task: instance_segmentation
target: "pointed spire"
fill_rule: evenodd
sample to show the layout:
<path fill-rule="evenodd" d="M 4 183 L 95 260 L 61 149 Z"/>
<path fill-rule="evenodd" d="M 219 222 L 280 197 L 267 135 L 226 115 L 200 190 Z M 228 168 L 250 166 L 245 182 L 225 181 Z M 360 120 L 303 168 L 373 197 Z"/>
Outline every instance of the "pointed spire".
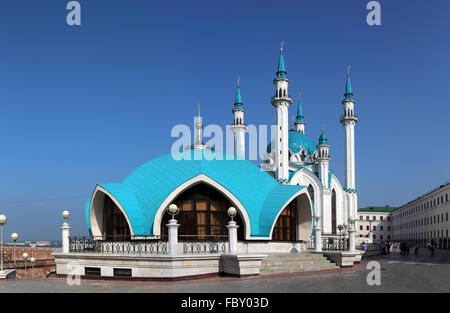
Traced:
<path fill-rule="evenodd" d="M 304 122 L 304 117 L 302 111 L 302 104 L 301 97 L 302 93 L 300 91 L 299 96 L 298 110 L 296 118 L 297 120 L 295 121 L 300 122 Z"/>
<path fill-rule="evenodd" d="M 345 92 L 344 97 L 345 97 L 344 100 L 353 100 L 353 95 L 351 86 L 350 75 L 350 66 L 349 64 L 347 72 L 347 76 Z"/>
<path fill-rule="evenodd" d="M 328 141 L 325 131 L 325 124 L 323 124 L 322 127 L 322 133 L 319 138 L 319 144 L 321 144 L 328 145 Z"/>
<path fill-rule="evenodd" d="M 241 95 L 240 90 L 240 77 L 238 77 L 237 82 L 237 86 L 235 98 L 234 107 L 233 111 L 236 110 L 243 110 Z"/>
<path fill-rule="evenodd" d="M 203 145 L 202 134 L 202 124 L 200 114 L 200 103 L 198 103 L 198 113 L 197 122 L 195 125 L 196 130 L 197 128 L 197 133 L 195 145 Z"/>
<path fill-rule="evenodd" d="M 284 60 L 283 53 L 283 46 L 284 42 L 281 42 L 280 50 L 280 54 L 278 66 L 277 73 L 276 71 L 277 78 L 286 78 L 286 73 Z"/>

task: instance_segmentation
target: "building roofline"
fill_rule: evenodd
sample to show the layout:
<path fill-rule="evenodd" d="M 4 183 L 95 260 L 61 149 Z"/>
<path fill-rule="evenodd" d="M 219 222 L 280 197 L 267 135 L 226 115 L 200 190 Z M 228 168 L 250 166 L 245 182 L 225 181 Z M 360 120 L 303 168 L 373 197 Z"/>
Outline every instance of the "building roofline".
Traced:
<path fill-rule="evenodd" d="M 402 209 L 412 203 L 418 200 L 422 199 L 431 194 L 450 185 L 450 181 L 448 181 L 443 184 L 442 184 L 437 187 L 436 187 L 430 191 L 420 196 L 415 199 L 410 201 L 403 205 L 399 207 L 398 207 L 396 211 Z"/>

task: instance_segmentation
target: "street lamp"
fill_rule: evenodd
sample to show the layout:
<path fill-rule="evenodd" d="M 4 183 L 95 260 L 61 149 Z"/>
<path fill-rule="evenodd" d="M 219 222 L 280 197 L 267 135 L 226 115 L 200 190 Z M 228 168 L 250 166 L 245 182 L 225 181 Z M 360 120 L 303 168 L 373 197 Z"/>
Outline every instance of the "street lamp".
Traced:
<path fill-rule="evenodd" d="M 35 278 L 33 277 L 34 275 L 34 268 L 35 258 L 33 257 L 31 257 L 30 261 L 32 265 L 32 278 Z"/>
<path fill-rule="evenodd" d="M 14 244 L 14 266 L 16 269 L 16 241 L 17 241 L 19 237 L 17 233 L 12 233 L 11 236 L 11 240 L 13 240 Z"/>
<path fill-rule="evenodd" d="M 67 221 L 70 215 L 70 212 L 68 210 L 64 210 L 62 214 L 63 219 L 64 217 L 64 222 L 67 223 Z"/>
<path fill-rule="evenodd" d="M 5 275 L 4 269 L 3 266 L 3 226 L 6 224 L 7 220 L 6 216 L 2 214 L 1 216 L 0 214 L 0 220 L 1 236 L 0 241 L 1 239 L 1 248 L 0 246 L 1 252 L 1 257 L 0 255 L 1 260 L 0 273 L 0 277 L 4 277 Z"/>
<path fill-rule="evenodd" d="M 236 216 L 237 212 L 236 208 L 232 207 L 229 207 L 228 211 L 227 209 L 227 212 L 233 222 L 233 218 Z"/>
<path fill-rule="evenodd" d="M 23 253 L 23 258 L 25 262 L 25 278 L 27 278 L 27 269 L 26 264 L 27 266 L 26 262 L 28 258 L 28 254 L 26 253 L 27 252 Z"/>
<path fill-rule="evenodd" d="M 176 204 L 170 204 L 168 210 L 169 214 L 173 215 L 172 216 L 172 219 L 174 219 L 174 216 L 179 213 L 180 210 L 179 209 Z"/>

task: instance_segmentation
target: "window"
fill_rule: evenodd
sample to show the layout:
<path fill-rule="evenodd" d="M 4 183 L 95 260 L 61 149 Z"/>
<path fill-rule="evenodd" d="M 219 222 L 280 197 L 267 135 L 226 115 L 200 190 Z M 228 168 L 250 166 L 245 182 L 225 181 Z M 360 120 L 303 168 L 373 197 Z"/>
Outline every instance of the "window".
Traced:
<path fill-rule="evenodd" d="M 366 216 L 366 220 L 369 221 L 369 216 Z"/>
<path fill-rule="evenodd" d="M 363 227 L 364 226 L 360 225 L 360 230 L 363 230 Z"/>
<path fill-rule="evenodd" d="M 294 200 L 286 207 L 280 215 L 274 227 L 272 238 L 275 241 L 295 241 L 296 239 L 297 212 L 297 202 L 298 201 Z"/>
<path fill-rule="evenodd" d="M 363 216 L 361 214 L 360 217 L 359 217 L 361 221 L 363 220 Z"/>
<path fill-rule="evenodd" d="M 122 240 L 130 236 L 130 231 L 127 222 L 121 210 L 117 206 L 112 199 L 105 195 L 104 201 L 103 214 L 103 220 L 102 235 L 106 237 L 107 240 Z"/>
<path fill-rule="evenodd" d="M 388 225 L 388 231 L 392 230 L 391 229 L 390 225 L 389 227 Z"/>
<path fill-rule="evenodd" d="M 380 216 L 380 221 L 383 221 L 384 219 L 384 217 L 382 216 Z"/>
<path fill-rule="evenodd" d="M 376 226 L 373 226 L 373 231 L 376 231 Z"/>
<path fill-rule="evenodd" d="M 366 228 L 366 230 L 370 230 L 369 225 L 367 225 Z"/>
<path fill-rule="evenodd" d="M 380 231 L 383 231 L 383 226 L 380 226 Z"/>
<path fill-rule="evenodd" d="M 116 277 L 131 277 L 132 275 L 132 271 L 131 269 L 123 268 L 114 268 L 113 271 L 113 275 Z"/>
<path fill-rule="evenodd" d="M 310 197 L 313 202 L 315 198 L 314 197 L 315 193 L 314 195 L 314 189 L 312 185 L 310 184 L 308 187 L 308 192 Z"/>
<path fill-rule="evenodd" d="M 85 267 L 85 276 L 101 276 L 101 268 L 99 267 Z"/>
<path fill-rule="evenodd" d="M 373 215 L 373 221 L 376 221 L 377 220 L 375 215 L 374 217 Z"/>
<path fill-rule="evenodd" d="M 182 226 L 179 227 L 179 235 L 196 237 L 196 240 L 206 239 L 210 236 L 226 236 L 228 233 L 226 226 L 230 218 L 227 213 L 228 208 L 233 205 L 222 193 L 209 185 L 201 183 L 188 189 L 179 195 L 173 202 L 180 208 L 180 212 L 177 216 L 178 223 Z M 238 239 L 243 238 L 244 225 L 238 213 L 234 219 L 239 226 L 238 231 Z M 168 213 L 164 215 L 161 225 L 163 236 L 167 236 L 167 227 L 166 225 L 171 217 Z"/>
<path fill-rule="evenodd" d="M 391 219 L 389 215 L 387 218 L 388 221 L 391 221 L 389 220 Z"/>
<path fill-rule="evenodd" d="M 331 208 L 331 213 L 332 233 L 335 234 L 337 233 L 337 228 L 336 215 L 336 193 L 334 189 L 332 191 L 332 196 L 331 201 L 332 199 Z"/>

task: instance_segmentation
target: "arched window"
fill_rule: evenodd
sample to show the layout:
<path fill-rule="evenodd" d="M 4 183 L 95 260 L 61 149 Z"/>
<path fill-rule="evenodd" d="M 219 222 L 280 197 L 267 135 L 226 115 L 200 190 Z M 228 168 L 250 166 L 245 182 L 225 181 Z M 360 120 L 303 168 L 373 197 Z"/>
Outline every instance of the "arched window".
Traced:
<path fill-rule="evenodd" d="M 310 184 L 308 187 L 308 192 L 312 202 L 314 202 L 314 189 L 312 185 Z"/>
<path fill-rule="evenodd" d="M 286 89 L 284 89 L 283 92 L 283 96 L 286 97 Z"/>
<path fill-rule="evenodd" d="M 297 230 L 296 232 L 297 226 L 297 200 L 295 199 L 285 208 L 279 216 L 277 221 L 274 227 L 272 235 L 272 240 L 277 241 L 295 241 L 297 236 Z"/>
<path fill-rule="evenodd" d="M 218 190 L 205 183 L 200 183 L 188 189 L 182 193 L 173 201 L 180 209 L 180 211 L 176 218 L 180 224 L 179 231 L 180 240 L 183 240 L 183 236 L 190 239 L 194 238 L 198 240 L 207 239 L 216 236 L 227 236 L 228 232 L 226 226 L 230 219 L 227 213 L 228 208 L 234 205 Z M 243 232 L 245 227 L 238 213 L 234 219 L 239 226 L 238 231 L 238 239 L 244 239 Z M 172 217 L 165 212 L 162 222 L 162 232 L 163 236 L 167 236 L 167 228 L 168 220 Z"/>
<path fill-rule="evenodd" d="M 332 233 L 335 234 L 337 233 L 336 226 L 336 193 L 334 189 L 332 191 L 332 202 L 331 206 L 332 212 L 331 211 L 332 219 Z"/>
<path fill-rule="evenodd" d="M 130 237 L 130 232 L 128 224 L 122 212 L 112 200 L 112 199 L 105 194 L 104 198 L 102 226 L 102 235 L 105 240 L 121 240 L 126 239 Z"/>

